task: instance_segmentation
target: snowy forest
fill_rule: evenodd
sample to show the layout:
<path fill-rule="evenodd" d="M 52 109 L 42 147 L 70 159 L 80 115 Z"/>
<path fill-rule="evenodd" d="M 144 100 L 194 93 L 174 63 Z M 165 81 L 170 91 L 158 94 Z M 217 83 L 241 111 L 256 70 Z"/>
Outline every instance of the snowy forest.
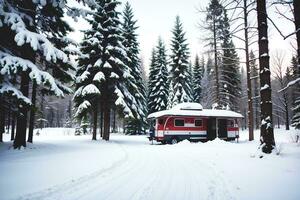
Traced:
<path fill-rule="evenodd" d="M 280 183 L 291 186 L 291 193 L 277 189 L 278 199 L 300 199 L 300 194 L 296 184 L 299 179 L 299 154 L 300 126 L 300 0 L 207 0 L 207 4 L 193 5 L 194 11 L 199 17 L 191 19 L 197 29 L 198 44 L 189 42 L 189 29 L 180 13 L 168 16 L 168 10 L 172 10 L 172 4 L 165 8 L 167 17 L 172 17 L 173 24 L 169 24 L 170 38 L 158 36 L 152 46 L 150 55 L 145 57 L 139 33 L 142 26 L 136 14 L 135 1 L 107 0 L 0 0 L 0 180 L 0 199 L 28 199 L 123 199 L 172 199 L 199 199 L 196 186 L 189 183 L 194 176 L 207 181 L 202 199 L 271 199 L 266 194 L 280 187 Z M 182 103 L 199 103 L 206 109 L 229 111 L 240 114 L 244 117 L 233 122 L 232 128 L 239 128 L 240 136 L 234 137 L 239 143 L 214 140 L 195 147 L 185 140 L 177 145 L 148 145 L 153 125 L 148 116 L 159 111 L 170 110 Z M 157 185 L 163 180 L 150 176 L 161 171 L 163 177 L 189 184 L 190 193 L 175 184 L 167 190 L 167 183 L 160 188 L 145 184 L 143 179 Z M 17 184 L 16 189 L 5 190 L 8 185 L 30 179 L 15 169 L 28 169 L 33 174 L 37 173 L 35 187 L 29 188 Z M 250 178 L 248 173 L 237 167 L 229 170 L 230 155 L 235 155 L 232 163 L 244 162 L 254 168 L 257 176 Z M 54 175 L 51 180 L 35 166 L 33 158 L 38 155 L 49 153 L 49 160 L 39 157 L 39 163 L 48 163 L 44 169 Z M 283 42 L 289 43 L 289 49 L 282 51 L 270 48 L 270 37 L 275 35 Z M 181 167 L 194 168 L 193 174 L 179 174 L 175 179 L 171 178 Z M 71 149 L 76 151 L 74 157 L 91 164 L 80 169 L 80 162 L 70 158 Z M 210 159 L 208 163 L 200 161 L 187 166 L 178 161 L 178 157 L 188 164 L 193 159 Z M 126 172 L 126 168 L 136 169 L 132 184 L 126 185 L 133 175 Z M 281 157 L 285 162 L 276 157 L 285 150 L 294 156 Z M 267 162 L 270 167 L 274 162 L 281 163 L 272 170 L 263 167 Z M 207 176 L 196 174 L 197 169 L 209 170 Z M 269 156 L 269 160 L 251 162 L 255 156 L 261 158 Z M 154 160 L 159 158 L 165 169 L 159 168 Z M 196 153 L 196 149 L 208 152 L 207 157 Z M 114 193 L 112 189 L 122 184 L 124 188 Z M 229 176 L 237 187 L 229 188 Z M 156 189 L 171 192 L 166 194 L 152 192 Z M 70 154 L 57 154 L 56 147 Z M 201 51 L 192 51 L 192 45 L 201 47 Z M 259 191 L 256 195 L 244 191 L 253 189 Z M 82 33 L 82 39 L 71 35 L 76 32 Z M 90 28 L 80 30 L 82 21 Z M 18 164 L 19 159 L 29 159 L 27 163 Z M 225 148 L 226 156 L 219 159 L 219 155 Z M 147 163 L 153 169 L 143 172 Z M 261 179 L 261 185 L 248 185 Z M 106 174 L 106 170 L 113 174 L 110 180 Z M 262 187 L 274 184 L 275 189 Z M 236 176 L 229 171 L 237 168 Z M 282 29 L 286 23 L 292 29 Z M 131 190 L 140 184 L 142 189 Z M 220 166 L 224 166 L 225 176 L 221 170 Z M 287 171 L 290 175 L 278 175 Z M 240 183 L 236 177 L 245 179 Z M 167 170 L 168 161 L 172 170 Z M 100 156 L 101 160 L 93 159 Z M 118 168 L 119 163 L 124 169 Z"/>
<path fill-rule="evenodd" d="M 53 1 L 39 0 L 30 2 L 1 0 L 1 55 L 0 98 L 1 118 L 0 122 L 1 142 L 3 133 L 9 133 L 14 141 L 14 148 L 26 147 L 26 142 L 33 142 L 33 132 L 34 128 L 55 127 L 84 127 L 84 133 L 90 126 L 93 140 L 97 140 L 97 132 L 105 140 L 109 140 L 110 132 L 122 131 L 127 134 L 145 134 L 148 127 L 146 116 L 157 111 L 161 111 L 183 102 L 197 102 L 208 108 L 216 108 L 236 111 L 246 115 L 241 127 L 249 129 L 249 140 L 253 140 L 253 129 L 261 129 L 262 136 L 266 130 L 272 135 L 272 126 L 285 124 L 287 131 L 291 125 L 300 129 L 299 74 L 299 20 L 298 1 L 273 1 L 268 3 L 277 8 L 278 14 L 284 16 L 289 23 L 294 23 L 296 30 L 290 30 L 290 34 L 281 38 L 293 37 L 297 38 L 292 60 L 287 66 L 282 61 L 284 55 L 279 52 L 274 58 L 271 75 L 269 63 L 267 27 L 260 26 L 260 24 L 271 23 L 276 27 L 276 23 L 266 15 L 261 16 L 257 12 L 257 20 L 253 20 L 254 11 L 261 7 L 254 1 L 224 1 L 212 0 L 205 9 L 199 9 L 199 12 L 205 13 L 205 19 L 200 19 L 199 34 L 206 46 L 205 52 L 191 57 L 185 33 L 184 25 L 179 16 L 174 17 L 170 47 L 166 46 L 165 41 L 159 37 L 153 49 L 149 66 L 144 66 L 140 56 L 138 36 L 136 32 L 138 28 L 132 7 L 128 2 L 123 5 L 117 1 L 80 1 L 85 8 L 69 7 L 66 1 Z M 76 41 L 67 37 L 73 29 L 63 17 L 68 14 L 75 20 L 80 17 L 86 18 L 92 29 L 84 31 L 83 41 Z M 233 38 L 237 38 L 245 45 L 237 48 Z M 288 14 L 280 12 L 283 6 L 291 9 Z M 123 11 L 119 12 L 117 8 L 123 6 Z M 149 74 L 144 70 L 149 67 Z M 266 9 L 263 2 L 262 9 Z M 238 56 L 244 54 L 242 59 Z"/>

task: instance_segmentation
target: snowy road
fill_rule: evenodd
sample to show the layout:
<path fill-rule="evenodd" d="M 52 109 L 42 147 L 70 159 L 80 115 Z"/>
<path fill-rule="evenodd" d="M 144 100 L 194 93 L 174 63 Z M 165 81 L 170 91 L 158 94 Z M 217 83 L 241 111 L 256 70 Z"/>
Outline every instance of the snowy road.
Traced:
<path fill-rule="evenodd" d="M 88 137 L 84 137 L 63 141 L 59 140 L 42 143 L 37 142 L 38 150 L 19 152 L 0 153 L 0 169 L 6 179 L 0 179 L 0 192 L 5 198 L 0 199 L 37 200 L 131 200 L 164 199 L 192 200 L 196 199 L 215 200 L 248 199 L 258 196 L 248 195 L 247 189 L 253 189 L 253 182 L 260 181 L 260 175 L 245 177 L 248 165 L 238 168 L 233 166 L 237 159 L 241 161 L 252 159 L 245 153 L 235 155 L 232 161 L 230 154 L 239 148 L 244 144 L 227 143 L 220 141 L 213 142 L 206 144 L 192 144 L 185 142 L 175 145 L 151 145 L 144 137 L 136 136 L 132 137 L 115 135 L 109 143 L 103 142 L 90 142 Z M 277 177 L 278 181 L 295 181 L 299 180 L 300 175 L 290 174 L 291 170 L 288 165 L 280 165 L 279 170 L 284 171 L 288 169 L 290 176 L 286 177 L 287 173 Z M 297 199 L 300 195 L 296 190 L 286 194 L 292 194 L 291 198 L 285 199 Z M 282 191 L 277 191 L 279 197 L 287 195 Z M 293 163 L 299 168 L 299 158 Z M 217 145 L 220 150 L 215 150 Z M 261 165 L 271 164 L 267 162 Z M 237 174 L 242 177 L 233 176 Z M 258 191 L 260 186 L 256 185 Z M 248 167 L 253 167 L 250 163 Z M 10 179 L 14 175 L 14 180 Z M 276 180 L 276 175 L 272 181 Z M 262 195 L 264 199 L 268 198 Z"/>

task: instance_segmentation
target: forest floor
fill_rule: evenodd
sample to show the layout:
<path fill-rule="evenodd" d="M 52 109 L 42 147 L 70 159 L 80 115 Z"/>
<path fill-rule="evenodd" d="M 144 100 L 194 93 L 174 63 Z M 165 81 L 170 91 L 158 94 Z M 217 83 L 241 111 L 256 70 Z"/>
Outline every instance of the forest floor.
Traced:
<path fill-rule="evenodd" d="M 9 135 L 5 135 L 6 142 L 0 145 L 0 188 L 1 200 L 17 199 L 22 200 L 96 200 L 142 200 L 147 199 L 158 200 L 162 199 L 179 200 L 200 200 L 220 199 L 229 200 L 259 199 L 267 200 L 271 199 L 300 200 L 300 194 L 299 186 L 300 180 L 300 144 L 294 144 L 295 130 L 289 131 L 275 129 L 278 155 L 275 153 L 259 158 L 261 154 L 257 149 L 259 145 L 259 132 L 256 132 L 256 141 L 247 142 L 247 131 L 242 131 L 239 143 L 222 141 L 218 139 L 204 143 L 191 143 L 184 141 L 175 145 L 169 145 L 151 144 L 145 136 L 126 136 L 112 133 L 110 142 L 100 141 L 91 141 L 91 135 L 74 136 L 74 129 L 52 129 L 43 129 L 40 136 L 34 136 L 34 144 L 30 144 L 26 149 L 13 150 L 9 141 Z"/>

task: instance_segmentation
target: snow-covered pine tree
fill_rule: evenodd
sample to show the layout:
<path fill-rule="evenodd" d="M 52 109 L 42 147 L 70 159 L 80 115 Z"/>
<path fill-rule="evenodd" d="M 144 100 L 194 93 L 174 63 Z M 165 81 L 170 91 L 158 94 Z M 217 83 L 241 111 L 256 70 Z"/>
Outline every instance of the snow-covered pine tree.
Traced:
<path fill-rule="evenodd" d="M 185 32 L 183 31 L 183 27 L 181 22 L 179 16 L 177 16 L 175 21 L 175 25 L 172 31 L 173 36 L 171 42 L 171 56 L 170 54 L 171 61 L 170 65 L 171 69 L 170 68 L 171 78 L 173 83 L 174 97 L 172 101 L 173 105 L 184 102 L 191 102 L 193 98 L 192 98 L 190 81 L 191 77 L 188 71 L 189 65 L 189 51 L 185 36 Z"/>
<path fill-rule="evenodd" d="M 149 103 L 148 101 L 149 109 L 149 113 L 150 113 L 167 109 L 168 95 L 168 88 L 169 90 L 168 81 L 168 77 L 167 60 L 166 49 L 164 44 L 161 38 L 159 38 L 157 47 L 156 47 L 155 51 L 153 51 L 151 64 L 150 68 L 149 83 Z"/>
<path fill-rule="evenodd" d="M 147 108 L 146 101 L 146 91 L 143 79 L 141 66 L 141 62 L 139 56 L 139 44 L 137 40 L 137 36 L 136 32 L 137 28 L 132 9 L 129 3 L 127 2 L 124 9 L 123 13 L 122 34 L 124 39 L 123 44 L 126 49 L 126 52 L 129 59 L 127 59 L 123 62 L 130 68 L 130 72 L 132 76 L 132 79 L 128 79 L 129 85 L 128 83 L 129 89 L 128 87 L 129 92 L 133 95 L 134 99 L 131 105 L 135 107 L 137 112 L 133 113 L 133 118 L 131 117 L 125 121 L 127 122 L 126 129 L 126 134 L 141 134 L 145 133 Z"/>
<path fill-rule="evenodd" d="M 293 92 L 292 93 L 293 105 L 292 112 L 293 110 L 293 115 L 291 125 L 297 129 L 300 129 L 300 87 L 299 83 L 296 83 L 293 87 L 292 85 Z M 293 80 L 295 80 L 300 77 L 299 65 L 297 61 L 296 57 L 293 57 L 292 62 L 292 76 Z"/>
<path fill-rule="evenodd" d="M 39 32 L 44 34 L 51 43 L 57 48 L 65 52 L 68 56 L 73 55 L 78 53 L 76 51 L 72 50 L 71 45 L 76 46 L 76 42 L 73 41 L 67 38 L 66 35 L 73 30 L 65 20 L 63 19 L 64 15 L 63 6 L 53 6 L 50 2 L 44 6 L 38 8 L 36 20 L 39 27 Z M 66 94 L 70 94 L 73 92 L 70 87 L 70 83 L 74 81 L 74 77 L 73 72 L 75 71 L 75 67 L 73 63 L 69 60 L 68 62 L 64 62 L 60 60 L 57 60 L 56 63 L 49 62 L 39 61 L 42 69 L 49 72 L 53 76 L 58 87 Z M 33 81 L 32 86 L 32 108 L 30 112 L 29 127 L 28 138 L 28 142 L 32 142 L 33 136 L 33 132 L 35 119 L 36 103 L 36 93 L 40 90 L 44 94 L 49 94 L 53 95 L 54 93 L 42 87 L 39 90 L 37 87 L 35 81 Z"/>
<path fill-rule="evenodd" d="M 152 50 L 150 62 L 149 71 L 148 88 L 148 103 L 147 101 L 148 110 L 149 114 L 155 112 L 155 104 L 154 100 L 155 98 L 153 95 L 155 84 L 156 76 L 158 73 L 157 65 L 156 64 L 157 58 L 157 53 L 155 48 L 152 49 Z"/>
<path fill-rule="evenodd" d="M 220 99 L 219 106 L 224 109 L 230 109 L 234 111 L 238 111 L 239 109 L 238 102 L 240 98 L 241 94 L 241 83 L 240 79 L 241 77 L 240 72 L 239 59 L 233 43 L 232 38 L 230 34 L 230 27 L 229 20 L 227 16 L 226 10 L 224 10 L 223 27 L 223 32 L 221 36 L 222 42 L 222 49 L 223 53 L 222 58 L 222 63 L 220 67 L 220 78 L 219 82 L 220 89 L 219 93 L 220 95 Z"/>
<path fill-rule="evenodd" d="M 137 112 L 137 108 L 132 106 L 135 99 L 128 90 L 128 80 L 134 79 L 130 72 L 130 70 L 124 62 L 128 59 L 125 49 L 122 43 L 124 39 L 122 36 L 121 24 L 119 20 L 119 13 L 115 10 L 120 3 L 115 0 L 97 0 L 98 5 L 95 10 L 95 14 L 92 19 L 88 20 L 92 27 L 88 30 L 84 32 L 85 37 L 81 46 L 83 54 L 79 59 L 79 67 L 77 74 L 77 90 L 74 97 L 76 101 L 77 109 L 76 116 L 80 117 L 81 116 L 92 110 L 94 111 L 94 127 L 97 122 L 97 115 L 96 113 L 98 109 L 97 102 L 101 104 L 103 115 L 103 140 L 109 140 L 110 132 L 110 115 L 113 104 L 119 107 L 124 111 L 126 117 L 130 116 L 133 117 L 132 113 Z"/>
<path fill-rule="evenodd" d="M 249 58 L 250 76 L 251 76 L 252 84 L 253 103 L 254 116 L 255 128 L 258 129 L 260 128 L 260 106 L 259 81 L 259 71 L 258 66 L 256 63 L 255 56 L 253 52 L 254 51 L 250 51 Z"/>
<path fill-rule="evenodd" d="M 193 101 L 199 103 L 201 102 L 202 96 L 202 81 L 204 74 L 204 58 L 202 58 L 201 63 L 198 55 L 196 55 L 195 60 L 195 62 L 193 68 Z"/>
<path fill-rule="evenodd" d="M 19 148 L 26 145 L 27 114 L 29 110 L 29 106 L 31 102 L 29 98 L 29 85 L 31 82 L 42 86 L 56 95 L 63 96 L 63 92 L 50 74 L 44 71 L 39 67 L 51 63 L 56 63 L 60 61 L 67 64 L 69 60 L 66 54 L 55 46 L 44 34 L 43 27 L 38 19 L 45 17 L 40 11 L 45 6 L 55 7 L 64 5 L 52 4 L 52 2 L 40 1 L 24 1 L 0 0 L 0 34 L 7 37 L 1 37 L 0 42 L 1 46 L 0 51 L 0 61 L 1 75 L 0 92 L 2 97 L 5 97 L 5 105 L 9 102 L 11 107 L 17 111 L 17 124 L 16 135 L 14 143 L 14 148 Z"/>
<path fill-rule="evenodd" d="M 171 77 L 169 77 L 168 80 L 169 89 L 168 90 L 168 98 L 167 109 L 170 109 L 175 105 L 173 104 L 174 94 L 173 81 Z"/>

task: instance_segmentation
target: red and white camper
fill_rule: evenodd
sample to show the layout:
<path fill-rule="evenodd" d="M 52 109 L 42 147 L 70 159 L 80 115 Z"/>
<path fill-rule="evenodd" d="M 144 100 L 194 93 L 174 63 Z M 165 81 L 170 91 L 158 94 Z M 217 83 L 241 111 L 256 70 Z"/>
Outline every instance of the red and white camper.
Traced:
<path fill-rule="evenodd" d="M 148 116 L 148 119 L 153 120 L 154 128 L 154 135 L 153 139 L 159 142 L 166 143 L 176 143 L 182 140 L 199 141 L 212 140 L 217 137 L 221 139 L 230 140 L 234 140 L 239 137 L 238 119 L 243 118 L 243 116 L 236 112 L 226 110 L 208 109 L 204 109 L 200 104 L 196 103 L 181 103 L 170 109 L 153 113 Z"/>

